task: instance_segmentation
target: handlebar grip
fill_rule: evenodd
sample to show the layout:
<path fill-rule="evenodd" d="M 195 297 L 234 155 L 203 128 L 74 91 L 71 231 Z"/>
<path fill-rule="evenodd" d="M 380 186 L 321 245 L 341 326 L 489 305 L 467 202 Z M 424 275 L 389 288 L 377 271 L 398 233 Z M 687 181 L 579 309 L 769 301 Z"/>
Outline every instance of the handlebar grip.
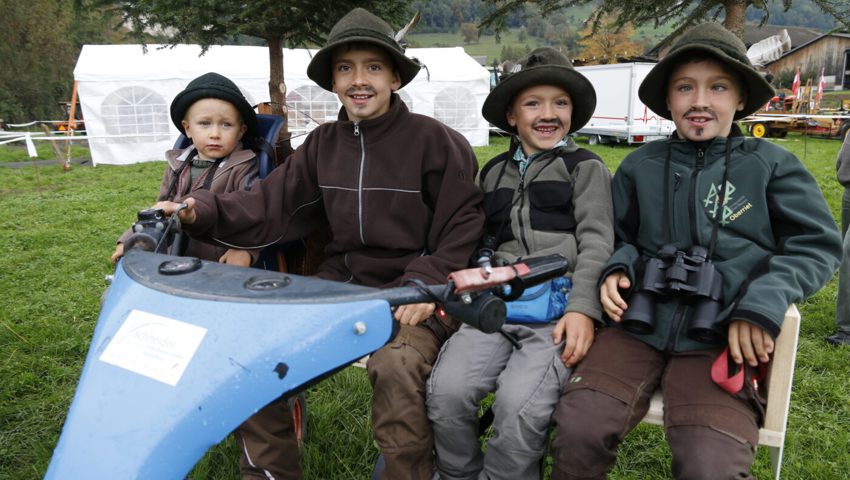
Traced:
<path fill-rule="evenodd" d="M 501 298 L 488 294 L 482 294 L 474 297 L 471 303 L 468 304 L 461 301 L 450 301 L 443 304 L 443 309 L 451 316 L 458 319 L 467 324 L 480 330 L 485 333 L 491 333 L 498 332 L 506 321 L 506 307 L 504 302 Z"/>

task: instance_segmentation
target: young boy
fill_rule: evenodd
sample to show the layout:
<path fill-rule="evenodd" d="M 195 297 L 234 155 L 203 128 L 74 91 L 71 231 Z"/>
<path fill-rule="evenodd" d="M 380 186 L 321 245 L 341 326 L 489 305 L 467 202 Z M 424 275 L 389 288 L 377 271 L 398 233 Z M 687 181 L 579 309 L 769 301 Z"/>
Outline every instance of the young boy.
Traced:
<path fill-rule="evenodd" d="M 202 191 L 185 200 L 189 207 L 180 214 L 190 234 L 200 238 L 213 238 L 248 247 L 300 238 L 327 222 L 334 236 L 326 249 L 328 257 L 319 268 L 318 277 L 376 287 L 397 286 L 414 279 L 431 284 L 444 283 L 449 272 L 465 268 L 482 232 L 481 194 L 474 182 L 477 166 L 473 151 L 464 137 L 434 119 L 409 112 L 395 91 L 410 82 L 421 68 L 417 62 L 405 56 L 387 23 L 359 7 L 342 18 L 330 32 L 327 44 L 315 54 L 307 70 L 308 76 L 324 89 L 335 92 L 343 105 L 338 121 L 318 126 L 287 161 L 249 191 L 220 196 Z M 387 463 L 381 479 L 431 478 L 433 467 L 433 440 L 425 408 L 425 382 L 442 343 L 458 327 L 453 320 L 435 315 L 432 303 L 399 307 L 394 313 L 401 326 L 394 340 L 371 356 L 367 371 L 373 387 L 372 419 L 374 434 Z M 281 460 L 274 464 L 284 470 L 293 462 Z M 300 478 L 300 471 L 275 478 Z M 268 416 L 266 425 L 275 425 L 274 412 Z M 170 214 L 177 204 L 162 204 Z"/>
<path fill-rule="evenodd" d="M 249 188 L 258 177 L 258 166 L 256 154 L 250 148 L 258 134 L 257 118 L 254 110 L 231 80 L 211 71 L 193 80 L 174 99 L 170 108 L 172 121 L 179 131 L 192 141 L 192 145 L 182 150 L 167 150 L 166 155 L 167 162 L 157 199 L 178 202 L 190 193 L 203 189 L 221 193 Z M 209 260 L 249 267 L 258 254 L 198 241 L 190 240 L 187 244 L 185 254 Z M 124 242 L 133 232 L 128 229 L 118 240 L 111 260 L 115 264 L 124 252 Z M 249 148 L 245 149 L 242 141 L 244 136 Z"/>
<path fill-rule="evenodd" d="M 553 415 L 557 428 L 552 479 L 604 478 L 616 459 L 618 445 L 646 414 L 653 393 L 660 385 L 664 394 L 666 435 L 673 457 L 672 473 L 675 478 L 748 478 L 764 413 L 766 385 L 758 376 L 759 365 L 767 363 L 788 306 L 813 294 L 832 277 L 842 252 L 837 228 L 814 178 L 796 157 L 770 142 L 743 137 L 734 121 L 754 112 L 773 96 L 773 89 L 750 64 L 743 43 L 717 23 L 700 24 L 681 36 L 641 83 L 638 96 L 654 113 L 674 121 L 677 129 L 671 139 L 649 143 L 626 157 L 613 178 L 616 248 L 600 279 L 600 297 L 611 327 L 600 330 L 586 358 L 575 371 Z M 720 369 L 746 368 L 744 388 L 724 390 L 709 375 L 717 358 Z M 733 362 L 726 362 L 724 346 Z"/>
<path fill-rule="evenodd" d="M 841 205 L 841 229 L 844 240 L 843 249 L 844 254 L 838 275 L 838 289 L 835 316 L 836 332 L 826 338 L 827 342 L 833 345 L 850 345 L 850 238 L 846 234 L 850 220 L 850 131 L 845 137 L 837 158 L 836 165 L 837 176 L 838 180 L 844 188 Z"/>
<path fill-rule="evenodd" d="M 519 62 L 519 71 L 506 77 L 490 93 L 483 106 L 484 117 L 494 125 L 517 136 L 519 142 L 508 151 L 494 158 L 483 168 L 478 182 L 484 192 L 486 219 L 485 237 L 495 251 L 494 260 L 501 263 L 513 262 L 522 257 L 559 253 L 569 259 L 572 286 L 564 314 L 538 319 L 539 323 L 519 323 L 510 319 L 502 331 L 514 337 L 521 346 L 516 348 L 504 335 L 486 334 L 465 324 L 444 345 L 428 383 L 428 412 L 434 428 L 438 470 L 442 479 L 539 479 L 540 460 L 544 454 L 550 417 L 572 368 L 584 357 L 594 337 L 594 321 L 601 321 L 602 314 L 595 283 L 613 249 L 613 218 L 609 170 L 594 153 L 578 147 L 569 135 L 587 123 L 596 107 L 596 94 L 590 82 L 573 68 L 568 58 L 550 47 L 537 48 Z M 495 390 L 493 433 L 484 456 L 478 434 L 478 411 L 481 400 Z"/>
<path fill-rule="evenodd" d="M 166 152 L 167 163 L 157 200 L 179 202 L 188 195 L 204 189 L 217 194 L 248 189 L 258 179 L 258 160 L 253 148 L 259 134 L 256 114 L 235 84 L 230 79 L 211 71 L 193 80 L 174 99 L 170 108 L 171 118 L 176 127 L 192 141 L 192 145 L 182 150 L 170 150 Z M 184 255 L 240 266 L 249 267 L 257 260 L 260 251 L 230 248 L 190 238 L 186 245 Z M 242 465 L 249 464 L 252 457 L 259 457 L 266 447 L 266 443 L 253 426 L 254 422 L 251 418 L 234 432 L 243 454 Z M 114 264 L 124 253 L 124 241 L 133 233 L 130 229 L 120 237 L 111 259 Z"/>

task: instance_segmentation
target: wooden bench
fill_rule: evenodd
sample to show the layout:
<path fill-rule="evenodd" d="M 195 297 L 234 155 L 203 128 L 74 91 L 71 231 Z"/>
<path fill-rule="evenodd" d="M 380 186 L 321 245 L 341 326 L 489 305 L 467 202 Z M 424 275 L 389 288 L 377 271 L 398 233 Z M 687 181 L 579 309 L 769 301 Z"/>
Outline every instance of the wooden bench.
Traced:
<path fill-rule="evenodd" d="M 791 390 L 800 328 L 800 313 L 793 303 L 786 312 L 780 336 L 776 339 L 773 358 L 768 371 L 768 402 L 765 415 L 765 425 L 759 432 L 759 445 L 766 446 L 769 450 L 775 480 L 779 480 L 784 447 L 785 435 L 790 403 Z M 652 397 L 649 410 L 642 421 L 650 424 L 663 425 L 663 400 L 660 388 Z M 354 363 L 354 366 L 365 368 L 368 355 Z"/>
<path fill-rule="evenodd" d="M 768 379 L 768 402 L 766 410 L 764 427 L 759 430 L 759 444 L 768 447 L 775 479 L 779 480 L 783 454 L 786 429 L 790 403 L 791 390 L 800 328 L 800 314 L 793 303 L 786 312 L 781 334 L 776 340 L 773 358 L 769 368 Z M 642 421 L 652 424 L 663 425 L 663 403 L 661 391 L 657 390 L 651 400 L 650 409 Z"/>

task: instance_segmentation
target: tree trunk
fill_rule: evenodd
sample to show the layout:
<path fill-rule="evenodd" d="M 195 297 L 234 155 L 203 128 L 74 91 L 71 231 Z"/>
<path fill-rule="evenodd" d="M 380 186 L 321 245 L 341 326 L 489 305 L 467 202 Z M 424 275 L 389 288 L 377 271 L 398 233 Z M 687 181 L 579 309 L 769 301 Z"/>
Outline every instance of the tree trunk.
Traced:
<path fill-rule="evenodd" d="M 743 35 L 745 23 L 745 15 L 746 9 L 750 2 L 750 0 L 725 0 L 723 3 L 725 7 L 726 14 L 724 23 L 724 27 L 737 36 L 738 38 L 743 40 Z"/>
<path fill-rule="evenodd" d="M 290 141 L 290 133 L 288 129 L 288 113 L 285 102 L 286 98 L 286 86 L 284 78 L 284 61 L 282 49 L 281 37 L 266 38 L 268 44 L 269 52 L 270 77 L 269 84 L 269 91 L 272 114 L 283 116 L 285 120 L 281 129 L 277 147 L 277 162 L 279 163 L 293 151 Z"/>

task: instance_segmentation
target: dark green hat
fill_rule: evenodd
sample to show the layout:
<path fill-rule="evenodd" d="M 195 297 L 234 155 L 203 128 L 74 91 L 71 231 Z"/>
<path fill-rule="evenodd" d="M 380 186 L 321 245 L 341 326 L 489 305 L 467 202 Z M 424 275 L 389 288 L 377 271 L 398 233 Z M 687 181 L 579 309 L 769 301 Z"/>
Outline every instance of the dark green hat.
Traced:
<path fill-rule="evenodd" d="M 249 140 L 257 137 L 259 130 L 256 114 L 235 83 L 226 77 L 217 73 L 210 72 L 196 78 L 189 83 L 184 90 L 177 94 L 171 104 L 170 113 L 172 121 L 179 131 L 185 135 L 182 122 L 188 109 L 197 101 L 206 98 L 217 98 L 231 103 L 239 112 L 247 128 L 244 138 Z"/>
<path fill-rule="evenodd" d="M 596 92 L 588 79 L 576 70 L 568 58 L 551 47 L 541 47 L 532 51 L 515 65 L 511 73 L 503 77 L 487 97 L 482 108 L 482 114 L 490 123 L 507 132 L 516 134 L 518 129 L 508 124 L 506 116 L 508 109 L 518 93 L 529 87 L 539 85 L 552 85 L 564 89 L 571 97 L 573 105 L 569 134 L 576 131 L 585 125 L 590 119 L 596 107 Z"/>
<path fill-rule="evenodd" d="M 672 69 L 697 52 L 709 54 L 728 68 L 738 73 L 743 80 L 742 93 L 746 95 L 746 102 L 743 109 L 735 113 L 734 120 L 745 117 L 760 109 L 775 93 L 768 81 L 754 68 L 747 56 L 746 47 L 740 39 L 718 23 L 704 23 L 694 27 L 680 36 L 673 44 L 666 56 L 654 66 L 644 79 L 639 88 L 639 97 L 646 106 L 662 117 L 672 120 L 672 115 L 667 105 L 667 88 Z"/>
<path fill-rule="evenodd" d="M 327 91 L 333 91 L 331 61 L 334 50 L 341 45 L 354 42 L 371 44 L 384 50 L 391 56 L 398 71 L 402 87 L 411 81 L 418 73 L 421 67 L 418 61 L 405 56 L 403 47 L 395 40 L 393 29 L 387 23 L 373 14 L 362 8 L 355 8 L 336 23 L 330 32 L 327 43 L 313 57 L 307 68 L 307 76 Z"/>

